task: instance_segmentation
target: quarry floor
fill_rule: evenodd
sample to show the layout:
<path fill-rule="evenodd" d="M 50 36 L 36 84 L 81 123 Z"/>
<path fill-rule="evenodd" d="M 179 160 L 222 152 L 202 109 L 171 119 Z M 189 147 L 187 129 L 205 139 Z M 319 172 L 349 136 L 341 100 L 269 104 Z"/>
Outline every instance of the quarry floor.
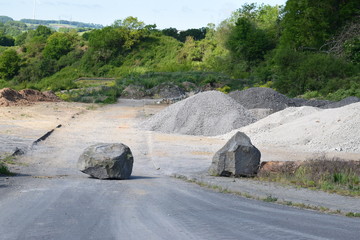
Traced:
<path fill-rule="evenodd" d="M 122 99 L 116 104 L 104 106 L 74 103 L 37 103 L 31 106 L 0 108 L 0 155 L 12 154 L 16 146 L 26 153 L 15 158 L 10 170 L 18 174 L 13 177 L 0 177 L 0 235 L 5 239 L 97 239 L 119 239 L 123 237 L 130 239 L 167 239 L 171 237 L 177 239 L 235 239 L 241 236 L 247 239 L 265 238 L 270 239 L 357 239 L 360 233 L 359 220 L 336 215 L 332 215 L 249 199 L 233 194 L 224 194 L 174 178 L 180 178 L 230 192 L 262 199 L 270 196 L 284 202 L 296 203 L 343 212 L 360 212 L 360 199 L 281 185 L 273 183 L 258 182 L 250 179 L 239 179 L 208 176 L 205 172 L 210 165 L 213 154 L 226 143 L 226 139 L 219 137 L 192 136 L 160 133 L 140 130 L 137 126 L 146 118 L 166 107 L 149 100 L 128 100 Z M 103 181 L 90 178 L 76 169 L 76 163 L 79 156 L 86 147 L 99 142 L 120 142 L 129 146 L 133 153 L 135 159 L 132 178 L 126 181 Z M 262 161 L 279 160 L 303 160 L 312 155 L 312 152 L 288 151 L 282 147 L 257 146 L 262 153 Z M 55 129 L 49 137 L 35 145 L 31 144 L 51 129 Z"/>

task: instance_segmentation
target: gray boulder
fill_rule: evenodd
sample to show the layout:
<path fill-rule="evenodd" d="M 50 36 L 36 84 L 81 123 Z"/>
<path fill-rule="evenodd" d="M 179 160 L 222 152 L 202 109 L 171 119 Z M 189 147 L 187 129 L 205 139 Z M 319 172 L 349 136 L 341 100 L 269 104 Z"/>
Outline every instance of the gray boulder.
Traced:
<path fill-rule="evenodd" d="M 209 174 L 214 175 L 230 177 L 230 176 L 241 177 L 239 176 L 251 177 L 256 175 L 260 165 L 260 161 L 261 155 L 260 151 L 252 144 L 250 138 L 245 134 L 241 132 L 237 132 L 214 156 L 209 170 Z"/>
<path fill-rule="evenodd" d="M 132 172 L 133 162 L 133 156 L 131 151 L 129 147 L 123 144 L 119 143 L 112 144 L 104 143 L 99 143 L 86 148 L 82 154 L 79 158 L 77 166 L 80 171 L 91 176 L 95 178 L 102 179 L 126 179 L 130 178 Z"/>

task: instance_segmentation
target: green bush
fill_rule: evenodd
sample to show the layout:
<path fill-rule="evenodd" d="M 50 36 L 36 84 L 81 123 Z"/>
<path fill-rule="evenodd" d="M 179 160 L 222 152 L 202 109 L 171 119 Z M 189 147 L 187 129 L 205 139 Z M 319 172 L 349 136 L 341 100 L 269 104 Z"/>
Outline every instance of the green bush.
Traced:
<path fill-rule="evenodd" d="M 171 82 L 179 85 L 183 82 L 189 82 L 193 83 L 198 86 L 202 86 L 208 83 L 215 83 L 219 82 L 226 83 L 231 81 L 230 78 L 223 74 L 218 73 L 204 72 L 149 72 L 144 74 L 139 75 L 137 74 L 133 74 L 118 80 L 117 83 L 120 86 L 126 86 L 131 84 L 144 86 L 147 89 L 151 88 L 165 82 Z"/>
<path fill-rule="evenodd" d="M 4 163 L 0 162 L 0 175 L 6 175 L 8 176 L 13 174 L 8 170 L 8 169 L 6 165 Z"/>
<path fill-rule="evenodd" d="M 274 57 L 274 73 L 273 75 L 274 87 L 283 93 L 292 96 L 297 96 L 309 91 L 322 91 L 322 96 L 327 90 L 323 89 L 328 88 L 328 84 L 332 82 L 332 79 L 344 79 L 356 75 L 359 71 L 354 64 L 345 61 L 344 59 L 321 53 L 298 52 L 288 49 L 278 49 Z"/>

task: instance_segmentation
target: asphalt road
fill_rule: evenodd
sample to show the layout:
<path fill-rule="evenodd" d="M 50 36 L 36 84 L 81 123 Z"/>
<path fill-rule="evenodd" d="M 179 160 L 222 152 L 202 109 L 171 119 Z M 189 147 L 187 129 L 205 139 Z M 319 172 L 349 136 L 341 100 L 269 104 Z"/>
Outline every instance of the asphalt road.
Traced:
<path fill-rule="evenodd" d="M 50 138 L 38 146 L 21 159 L 27 165 L 20 165 L 17 170 L 24 175 L 8 178 L 0 177 L 0 240 L 81 239 L 97 239 L 101 240 L 114 239 L 356 239 L 360 239 L 360 219 L 326 214 L 243 198 L 235 195 L 219 193 L 196 185 L 166 176 L 163 171 L 158 169 L 150 149 L 152 144 L 143 135 L 127 125 L 138 112 L 129 113 L 116 105 L 71 120 L 62 129 L 56 130 Z M 123 181 L 100 180 L 89 178 L 75 169 L 76 160 L 84 147 L 96 141 L 119 141 L 125 136 L 135 152 L 135 162 L 133 175 L 131 179 Z M 115 129 L 121 131 L 116 134 Z"/>
<path fill-rule="evenodd" d="M 234 195 L 217 193 L 183 181 L 159 175 L 147 176 L 141 175 L 126 181 L 104 181 L 88 178 L 84 176 L 64 176 L 49 178 L 30 178 L 26 176 L 16 178 L 15 191 L 9 191 L 0 198 L 0 239 L 4 240 L 77 239 L 199 239 L 359 239 L 360 233 L 360 223 L 359 219 L 317 213 L 259 201 L 251 200 Z"/>

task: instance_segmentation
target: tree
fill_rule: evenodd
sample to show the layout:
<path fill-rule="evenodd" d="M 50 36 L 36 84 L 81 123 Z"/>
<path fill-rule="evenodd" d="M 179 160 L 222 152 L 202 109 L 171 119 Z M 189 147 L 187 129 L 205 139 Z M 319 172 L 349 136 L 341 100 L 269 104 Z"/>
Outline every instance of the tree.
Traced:
<path fill-rule="evenodd" d="M 25 42 L 24 47 L 25 50 L 29 56 L 35 56 L 41 54 L 46 44 L 47 39 L 52 33 L 51 29 L 47 27 L 40 25 L 34 30 L 28 31 Z"/>
<path fill-rule="evenodd" d="M 195 40 L 197 41 L 201 40 L 205 38 L 207 29 L 204 26 L 203 28 L 195 29 L 189 29 L 184 31 L 180 31 L 178 36 L 178 40 L 182 42 L 185 42 L 187 38 L 187 37 L 191 37 Z"/>
<path fill-rule="evenodd" d="M 0 78 L 2 78 L 8 80 L 14 77 L 18 72 L 20 68 L 20 58 L 16 52 L 16 51 L 12 49 L 8 49 L 0 55 Z"/>
<path fill-rule="evenodd" d="M 7 36 L 3 34 L 0 33 L 0 46 L 14 46 L 15 42 L 15 39 L 9 36 Z"/>
<path fill-rule="evenodd" d="M 264 57 L 267 52 L 275 47 L 275 45 L 268 36 L 266 32 L 258 28 L 248 18 L 242 17 L 237 20 L 237 21 L 235 26 L 230 33 L 226 46 L 232 54 L 234 58 L 245 61 L 251 63 L 257 63 L 260 61 L 264 60 Z"/>
<path fill-rule="evenodd" d="M 44 56 L 47 57 L 58 60 L 61 56 L 65 55 L 71 51 L 72 49 L 73 51 L 73 46 L 74 38 L 70 34 L 64 33 L 53 33 L 47 40 L 46 46 L 45 47 L 43 51 Z"/>
<path fill-rule="evenodd" d="M 281 40 L 281 46 L 291 48 L 297 50 L 306 50 L 308 49 L 317 50 L 346 24 L 350 20 L 355 16 L 360 14 L 360 1 L 356 0 L 324 0 L 320 1 L 304 0 L 288 0 L 284 9 L 284 14 L 281 25 L 283 30 Z"/>
<path fill-rule="evenodd" d="M 34 32 L 33 36 L 41 37 L 45 38 L 49 37 L 52 33 L 52 30 L 49 28 L 45 26 L 41 25 L 39 26 L 38 26 Z"/>
<path fill-rule="evenodd" d="M 116 20 L 113 25 L 114 28 L 126 28 L 130 30 L 137 30 L 142 29 L 145 27 L 145 23 L 141 21 L 138 20 L 138 18 L 130 16 L 122 20 Z"/>
<path fill-rule="evenodd" d="M 178 39 L 179 35 L 178 32 L 179 31 L 175 28 L 170 27 L 170 28 L 163 29 L 162 32 L 164 35 L 172 37 L 176 39 Z"/>

